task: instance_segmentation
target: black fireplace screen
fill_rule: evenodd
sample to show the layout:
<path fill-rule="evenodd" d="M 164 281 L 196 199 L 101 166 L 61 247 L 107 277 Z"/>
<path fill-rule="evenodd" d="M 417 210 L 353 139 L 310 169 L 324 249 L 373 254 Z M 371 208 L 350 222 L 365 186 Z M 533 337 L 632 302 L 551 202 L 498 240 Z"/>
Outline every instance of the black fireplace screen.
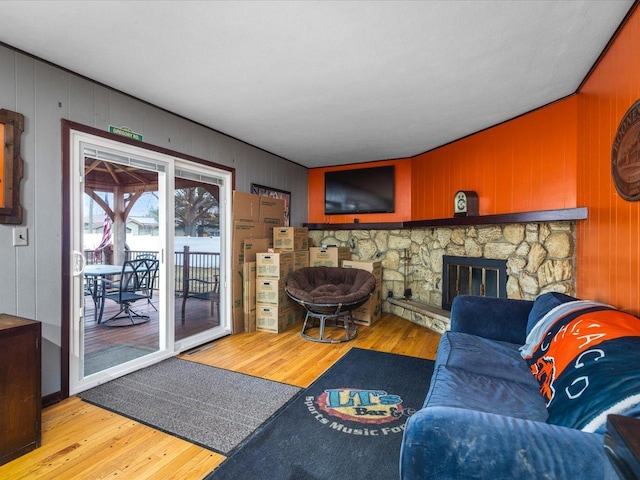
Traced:
<path fill-rule="evenodd" d="M 472 257 L 449 256 L 445 255 L 443 259 L 443 286 L 442 309 L 450 310 L 454 298 L 458 295 L 476 295 L 506 298 L 506 284 L 507 280 L 506 267 L 506 260 L 501 260 Z"/>

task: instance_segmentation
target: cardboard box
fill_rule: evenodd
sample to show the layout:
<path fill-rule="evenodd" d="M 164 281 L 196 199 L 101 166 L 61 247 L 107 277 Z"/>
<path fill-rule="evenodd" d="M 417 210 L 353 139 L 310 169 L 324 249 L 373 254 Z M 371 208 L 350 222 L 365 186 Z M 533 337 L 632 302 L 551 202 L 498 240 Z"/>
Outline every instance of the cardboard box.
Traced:
<path fill-rule="evenodd" d="M 231 305 L 232 325 L 232 333 L 242 333 L 244 330 L 244 320 L 243 297 L 243 278 L 244 274 L 242 266 L 234 266 L 232 274 L 232 301 Z"/>
<path fill-rule="evenodd" d="M 307 227 L 280 227 L 273 229 L 273 248 L 279 251 L 307 251 L 309 247 L 309 233 Z"/>
<path fill-rule="evenodd" d="M 259 220 L 260 222 L 271 223 L 275 220 L 280 225 L 284 225 L 285 205 L 285 200 L 263 196 L 259 196 L 260 205 Z"/>
<path fill-rule="evenodd" d="M 234 241 L 232 256 L 232 306 L 242 308 L 243 302 L 243 294 L 244 264 L 249 262 L 245 262 L 246 258 L 252 258 L 254 263 L 257 251 L 261 250 L 264 251 L 269 240 L 264 238 L 262 239 L 247 239 Z"/>
<path fill-rule="evenodd" d="M 241 333 L 245 331 L 245 316 L 242 307 L 236 308 L 232 307 L 231 311 L 232 321 L 232 333 L 234 334 Z"/>
<path fill-rule="evenodd" d="M 237 220 L 233 222 L 233 233 L 232 231 L 234 245 L 240 245 L 242 241 L 251 238 L 265 238 L 269 239 L 272 235 L 265 235 L 265 224 L 261 222 L 257 222 L 245 220 Z M 270 227 L 270 232 L 272 227 Z"/>
<path fill-rule="evenodd" d="M 295 271 L 301 268 L 309 267 L 309 251 L 294 251 L 293 254 L 294 259 L 293 260 L 294 264 L 292 269 Z"/>
<path fill-rule="evenodd" d="M 256 330 L 277 333 L 284 331 L 293 325 L 300 322 L 302 318 L 298 315 L 299 310 L 290 305 L 284 308 L 272 305 L 257 304 L 256 313 Z"/>
<path fill-rule="evenodd" d="M 269 240 L 265 238 L 257 239 L 247 238 L 249 239 L 234 240 L 232 255 L 232 306 L 242 308 L 243 302 L 243 284 L 244 278 L 243 269 L 245 263 L 255 262 L 256 254 L 260 251 L 266 251 Z M 249 261 L 246 259 L 252 259 Z"/>
<path fill-rule="evenodd" d="M 256 283 L 256 302 L 260 304 L 266 304 L 284 307 L 291 303 L 291 298 L 285 293 L 285 280 L 264 278 L 257 278 Z"/>
<path fill-rule="evenodd" d="M 244 331 L 247 332 L 252 332 L 256 331 L 256 311 L 255 309 L 247 313 L 244 314 Z"/>
<path fill-rule="evenodd" d="M 242 269 L 238 270 L 234 270 L 231 279 L 231 288 L 232 292 L 231 299 L 231 308 L 236 310 L 236 308 L 240 309 L 240 313 L 244 312 L 243 311 L 242 306 L 243 296 L 244 280 L 243 282 L 244 273 Z"/>
<path fill-rule="evenodd" d="M 242 250 L 243 253 L 241 259 L 240 259 L 242 263 L 255 262 L 256 260 L 256 254 L 266 252 L 270 248 L 271 240 L 267 238 L 250 238 L 243 241 Z"/>
<path fill-rule="evenodd" d="M 266 250 L 265 245 L 269 244 L 271 239 L 264 236 L 265 225 L 263 223 L 250 221 L 235 221 L 234 228 L 232 246 L 232 261 L 231 265 L 232 273 L 231 285 L 232 293 L 232 305 L 231 303 L 233 321 L 232 326 L 233 333 L 240 333 L 244 331 L 243 304 L 243 266 L 245 262 L 245 256 L 253 258 L 259 249 Z"/>
<path fill-rule="evenodd" d="M 256 253 L 257 274 L 257 278 L 262 278 L 281 279 L 286 280 L 289 274 L 293 272 L 293 252 L 281 252 L 277 253 Z"/>
<path fill-rule="evenodd" d="M 246 221 L 235 221 L 232 242 L 232 263 L 241 269 L 242 265 L 245 261 L 244 255 L 245 241 L 249 241 L 250 245 L 251 244 L 256 246 L 252 249 L 256 252 L 265 245 L 269 245 L 272 240 L 264 235 L 265 223 Z M 254 262 L 255 259 L 249 260 Z"/>
<path fill-rule="evenodd" d="M 309 247 L 309 266 L 314 267 L 318 266 L 337 267 L 341 266 L 342 260 L 350 260 L 351 256 L 349 247 Z"/>
<path fill-rule="evenodd" d="M 364 270 L 369 272 L 373 274 L 376 279 L 376 286 L 381 286 L 382 282 L 382 261 L 363 261 L 343 260 L 342 265 L 340 265 L 344 268 L 355 268 Z"/>
<path fill-rule="evenodd" d="M 277 225 L 284 225 L 285 205 L 285 200 L 252 194 L 240 191 L 234 191 L 233 195 L 232 216 L 234 221 L 249 221 L 269 223 Z"/>
<path fill-rule="evenodd" d="M 248 314 L 256 308 L 256 261 L 252 262 L 243 263 L 243 301 L 242 305 L 244 314 Z"/>
<path fill-rule="evenodd" d="M 238 220 L 260 222 L 260 201 L 261 197 L 240 191 L 233 191 L 232 217 L 234 221 Z"/>
<path fill-rule="evenodd" d="M 352 310 L 351 314 L 355 323 L 365 325 L 371 325 L 382 317 L 382 291 L 381 287 L 376 287 L 372 296 L 366 303 L 356 309 Z"/>
<path fill-rule="evenodd" d="M 232 237 L 232 263 L 240 265 L 245 262 L 244 255 L 244 244 L 246 240 L 251 240 L 252 243 L 256 243 L 256 240 L 261 239 L 267 239 L 267 244 L 269 244 L 269 238 L 264 235 L 265 224 L 259 222 L 243 221 L 234 222 Z"/>

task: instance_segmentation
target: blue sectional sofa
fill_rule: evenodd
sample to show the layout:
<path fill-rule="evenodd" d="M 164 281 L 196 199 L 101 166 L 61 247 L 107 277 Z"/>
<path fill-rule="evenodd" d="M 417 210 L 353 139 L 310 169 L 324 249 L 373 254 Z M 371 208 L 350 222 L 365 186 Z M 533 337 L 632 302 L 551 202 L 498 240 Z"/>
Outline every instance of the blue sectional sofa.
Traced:
<path fill-rule="evenodd" d="M 593 479 L 616 478 L 605 454 L 603 441 L 607 415 L 613 413 L 640 417 L 640 319 L 601 304 L 586 302 L 561 294 L 553 293 L 539 296 L 535 302 L 461 295 L 454 299 L 451 314 L 451 330 L 443 335 L 439 345 L 435 369 L 423 408 L 410 417 L 405 427 L 400 462 L 401 480 L 434 479 Z"/>

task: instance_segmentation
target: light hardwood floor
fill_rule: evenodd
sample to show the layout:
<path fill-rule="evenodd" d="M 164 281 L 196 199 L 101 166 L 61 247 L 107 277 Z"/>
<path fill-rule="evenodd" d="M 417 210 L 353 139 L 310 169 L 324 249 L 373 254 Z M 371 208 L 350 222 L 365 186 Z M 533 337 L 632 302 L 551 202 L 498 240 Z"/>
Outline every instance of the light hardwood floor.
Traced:
<path fill-rule="evenodd" d="M 223 456 L 118 415 L 86 403 L 75 396 L 43 410 L 42 447 L 0 467 L 0 479 L 96 479 L 111 478 L 139 480 L 144 479 L 202 479 L 224 460 Z M 263 332 L 245 333 L 223 338 L 181 356 L 181 358 L 302 387 L 308 386 L 351 348 L 356 347 L 434 359 L 440 335 L 413 323 L 387 313 L 380 321 L 369 327 L 358 326 L 358 337 L 349 342 L 337 344 L 324 344 L 307 341 L 300 337 L 300 324 L 278 335 Z"/>

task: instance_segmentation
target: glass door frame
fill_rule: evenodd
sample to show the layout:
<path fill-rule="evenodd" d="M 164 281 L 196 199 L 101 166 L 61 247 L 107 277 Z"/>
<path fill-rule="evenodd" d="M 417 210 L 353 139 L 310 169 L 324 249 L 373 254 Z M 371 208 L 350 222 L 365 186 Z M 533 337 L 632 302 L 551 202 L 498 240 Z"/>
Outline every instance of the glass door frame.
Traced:
<path fill-rule="evenodd" d="M 217 183 L 219 191 L 220 256 L 220 301 L 218 314 L 220 321 L 220 325 L 180 340 L 173 340 L 174 347 L 176 352 L 182 352 L 227 335 L 231 334 L 231 276 L 232 272 L 231 265 L 231 241 L 232 223 L 231 203 L 233 178 L 231 173 L 213 169 L 208 166 L 186 161 L 181 159 L 176 159 L 173 165 L 173 172 L 177 170 L 207 177 L 217 177 L 222 183 Z M 175 268 L 173 268 L 170 286 L 175 284 Z M 173 235 L 170 234 L 173 252 Z M 171 311 L 175 313 L 175 308 Z"/>
<path fill-rule="evenodd" d="M 70 261 L 62 278 L 68 278 L 67 323 L 63 331 L 63 355 L 67 354 L 67 361 L 63 360 L 63 398 L 168 358 L 186 350 L 231 333 L 230 299 L 231 271 L 231 204 L 234 170 L 191 161 L 179 155 L 168 154 L 158 147 L 146 149 L 144 143 L 139 146 L 116 138 L 109 134 L 87 127 L 76 129 L 72 122 L 62 124 L 68 127 L 68 136 L 62 144 L 69 149 L 64 156 L 69 165 L 64 171 L 68 174 L 69 190 L 65 223 L 69 229 L 66 235 L 70 252 L 62 256 Z M 221 282 L 220 291 L 220 326 L 178 342 L 174 341 L 175 299 L 170 286 L 174 284 L 174 255 L 166 253 L 173 251 L 173 228 L 166 228 L 161 241 L 161 274 L 159 278 L 161 291 L 159 345 L 158 350 L 140 358 L 85 377 L 80 376 L 80 355 L 82 351 L 84 311 L 83 302 L 83 274 L 78 272 L 80 267 L 78 253 L 82 254 L 83 219 L 81 214 L 84 191 L 84 155 L 83 148 L 85 144 L 99 146 L 108 150 L 122 151 L 135 156 L 152 159 L 165 167 L 164 174 L 159 175 L 159 188 L 161 201 L 165 204 L 159 209 L 165 212 L 165 226 L 174 225 L 173 197 L 169 193 L 174 191 L 174 167 L 177 163 L 182 170 L 192 170 L 222 179 L 220 187 Z M 160 182 L 160 176 L 164 176 L 164 181 Z"/>

